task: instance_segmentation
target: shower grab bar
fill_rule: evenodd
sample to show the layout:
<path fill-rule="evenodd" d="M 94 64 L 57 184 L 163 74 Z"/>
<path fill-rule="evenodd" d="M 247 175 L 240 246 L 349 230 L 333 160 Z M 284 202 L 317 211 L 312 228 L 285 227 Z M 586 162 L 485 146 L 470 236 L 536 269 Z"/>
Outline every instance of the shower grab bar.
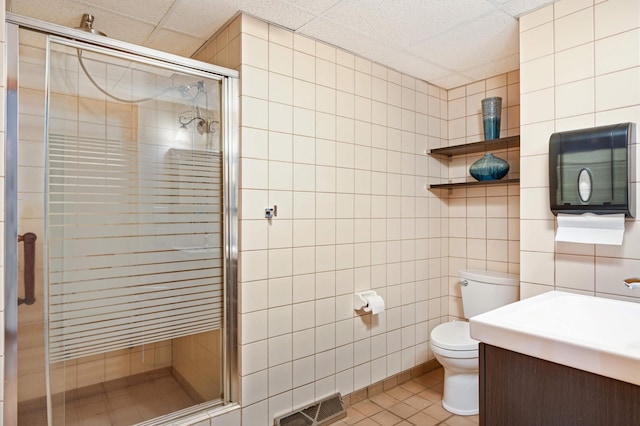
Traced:
<path fill-rule="evenodd" d="M 35 302 L 35 242 L 37 238 L 36 234 L 29 232 L 22 235 L 18 235 L 18 242 L 23 242 L 24 260 L 24 276 L 25 298 L 18 298 L 18 305 L 24 304 L 31 305 Z"/>

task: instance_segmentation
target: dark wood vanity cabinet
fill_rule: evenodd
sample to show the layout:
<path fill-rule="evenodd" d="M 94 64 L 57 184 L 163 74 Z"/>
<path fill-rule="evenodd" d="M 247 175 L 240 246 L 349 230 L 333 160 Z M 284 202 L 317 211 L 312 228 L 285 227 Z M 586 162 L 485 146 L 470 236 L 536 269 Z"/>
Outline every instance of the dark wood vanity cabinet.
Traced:
<path fill-rule="evenodd" d="M 640 386 L 602 376 L 507 350 L 480 342 L 479 349 L 479 381 L 480 425 L 489 426 L 563 426 L 582 425 L 605 426 L 628 426 L 640 425 Z"/>

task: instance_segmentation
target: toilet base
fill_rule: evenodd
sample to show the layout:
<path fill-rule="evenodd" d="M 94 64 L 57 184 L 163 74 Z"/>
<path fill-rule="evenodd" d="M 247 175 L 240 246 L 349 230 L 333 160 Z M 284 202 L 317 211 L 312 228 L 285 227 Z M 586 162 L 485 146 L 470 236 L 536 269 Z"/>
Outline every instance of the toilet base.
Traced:
<path fill-rule="evenodd" d="M 443 399 L 442 404 L 443 408 L 449 412 L 450 412 L 457 415 L 468 416 L 479 414 L 479 409 L 473 410 L 459 410 L 454 408 L 447 405 Z"/>
<path fill-rule="evenodd" d="M 449 373 L 445 367 L 444 390 L 442 404 L 443 408 L 454 414 L 461 415 L 475 415 L 479 413 L 479 376 L 477 371 L 474 373 Z"/>

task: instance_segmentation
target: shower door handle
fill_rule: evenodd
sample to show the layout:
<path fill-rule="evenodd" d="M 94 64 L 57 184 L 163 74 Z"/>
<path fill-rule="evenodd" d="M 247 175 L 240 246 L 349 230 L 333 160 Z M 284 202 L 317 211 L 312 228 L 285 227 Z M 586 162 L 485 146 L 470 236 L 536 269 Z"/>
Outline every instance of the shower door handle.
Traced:
<path fill-rule="evenodd" d="M 18 305 L 22 304 L 31 305 L 35 302 L 35 242 L 37 238 L 36 234 L 29 232 L 22 235 L 18 235 L 18 242 L 23 242 L 24 262 L 24 279 L 25 295 L 24 299 L 18 297 Z"/>

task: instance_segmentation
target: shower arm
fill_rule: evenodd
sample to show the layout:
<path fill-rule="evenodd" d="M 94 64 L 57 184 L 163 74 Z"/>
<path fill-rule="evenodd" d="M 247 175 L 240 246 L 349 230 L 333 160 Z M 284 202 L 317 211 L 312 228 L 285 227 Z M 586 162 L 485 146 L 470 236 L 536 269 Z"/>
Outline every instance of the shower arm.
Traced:
<path fill-rule="evenodd" d="M 106 96 L 117 101 L 125 103 L 133 104 L 142 103 L 150 100 L 154 100 L 165 93 L 175 89 L 175 88 L 171 86 L 151 96 L 143 98 L 135 99 L 127 99 L 121 98 L 110 93 L 105 89 L 100 86 L 93 78 L 90 74 L 85 66 L 82 56 L 82 49 L 77 49 L 77 55 L 79 63 L 83 72 L 90 81 L 94 87 Z"/>

